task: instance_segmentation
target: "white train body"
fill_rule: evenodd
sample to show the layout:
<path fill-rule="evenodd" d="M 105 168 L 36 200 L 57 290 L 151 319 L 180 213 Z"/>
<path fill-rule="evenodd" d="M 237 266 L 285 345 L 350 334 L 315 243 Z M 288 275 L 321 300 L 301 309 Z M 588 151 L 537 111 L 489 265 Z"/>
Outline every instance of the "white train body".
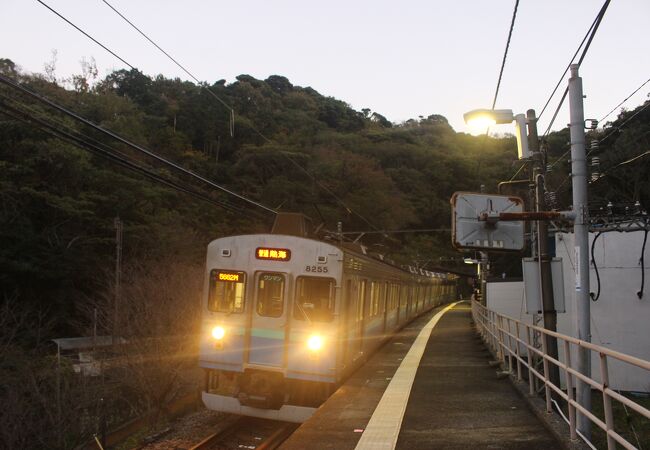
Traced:
<path fill-rule="evenodd" d="M 208 408 L 231 413 L 298 422 L 306 420 L 323 400 L 388 337 L 416 316 L 437 305 L 451 301 L 455 296 L 455 283 L 445 274 L 413 274 L 355 251 L 313 239 L 277 234 L 260 234 L 229 237 L 215 240 L 208 245 L 200 349 L 200 365 L 206 373 L 203 401 Z"/>

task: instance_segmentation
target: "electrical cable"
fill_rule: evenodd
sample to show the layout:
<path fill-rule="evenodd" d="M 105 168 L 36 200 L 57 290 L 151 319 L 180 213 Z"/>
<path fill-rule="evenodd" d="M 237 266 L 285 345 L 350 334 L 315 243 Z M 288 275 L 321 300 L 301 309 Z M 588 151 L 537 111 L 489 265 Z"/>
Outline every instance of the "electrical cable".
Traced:
<path fill-rule="evenodd" d="M 603 5 L 590 29 L 589 37 L 578 62 L 578 66 L 581 65 L 588 51 L 608 7 L 611 0 L 606 0 Z M 544 134 L 546 137 L 550 132 L 550 130 L 568 93 L 568 86 L 567 86 L 550 123 Z M 566 69 L 561 79 L 563 79 L 568 69 Z M 573 61 L 573 58 L 568 66 L 569 69 Z"/>
<path fill-rule="evenodd" d="M 515 22 L 519 4 L 519 0 L 516 0 L 514 7 L 508 35 L 506 45 L 503 56 L 492 104 L 492 109 L 494 110 L 498 96 L 502 79 L 502 77 L 505 66 Z M 484 136 L 482 140 L 478 158 L 477 159 L 477 178 L 480 178 L 481 162 L 482 161 L 481 156 L 484 152 L 483 151 L 490 129 L 489 125 L 486 129 Z M 515 174 L 511 180 L 517 175 Z"/>
<path fill-rule="evenodd" d="M 514 27 L 519 3 L 519 0 L 516 0 L 515 3 L 511 22 L 507 40 L 506 45 L 503 56 L 497 84 L 492 104 L 492 109 L 494 109 L 496 104 L 501 82 L 509 48 Z"/>
<path fill-rule="evenodd" d="M 645 275 L 644 254 L 648 236 L 648 231 L 647 228 L 644 232 L 644 238 L 642 247 L 641 252 L 641 256 L 639 262 L 641 266 L 641 285 L 640 289 L 637 293 L 637 297 L 642 300 L 643 296 L 644 290 Z"/>
<path fill-rule="evenodd" d="M 618 104 L 615 107 L 599 120 L 599 123 L 601 123 L 611 114 L 618 108 L 622 105 L 641 89 L 649 82 L 650 82 L 650 78 L 644 82 L 636 89 L 630 94 L 622 101 Z"/>
<path fill-rule="evenodd" d="M 597 17 L 592 23 L 572 57 L 569 63 L 562 74 L 538 116 L 537 119 L 541 118 L 553 97 L 554 96 L 569 70 L 571 65 L 580 51 L 591 32 L 596 23 Z"/>
<path fill-rule="evenodd" d="M 230 109 L 230 135 L 234 136 L 234 129 L 235 113 L 233 108 L 221 99 L 213 92 L 202 84 L 186 69 L 123 15 L 113 7 L 108 2 L 104 1 L 105 3 L 162 52 L 190 76 L 205 89 L 226 107 Z M 377 228 L 366 218 L 345 204 L 342 200 L 328 188 L 321 183 L 312 175 L 308 171 L 286 155 L 282 155 L 288 160 L 306 174 L 322 189 L 332 196 L 349 214 L 353 214 L 358 217 L 368 225 L 377 231 Z M 40 0 L 36 0 L 38 1 L 76 29 L 126 64 L 132 69 L 136 69 L 105 46 L 50 7 Z M 264 140 L 268 143 L 273 143 L 273 141 L 267 137 L 254 126 L 250 123 L 246 124 L 250 128 Z M 272 212 L 277 214 L 277 212 L 261 205 L 257 205 Z"/>
<path fill-rule="evenodd" d="M 212 187 L 269 212 L 277 215 L 276 211 L 260 203 L 256 202 L 233 191 L 215 183 L 204 177 L 183 167 L 178 164 L 168 160 L 153 152 L 137 144 L 133 143 L 125 138 L 88 120 L 74 112 L 35 92 L 23 86 L 14 80 L 0 74 L 0 82 L 18 90 L 36 100 L 88 126 L 122 143 L 135 150 L 145 154 L 158 161 L 184 174 L 201 181 Z"/>
<path fill-rule="evenodd" d="M 105 50 L 118 59 L 130 68 L 135 70 L 135 67 L 130 64 L 107 47 L 98 41 L 86 32 L 55 10 L 41 0 L 35 0 L 55 14 L 63 20 L 83 34 Z"/>
<path fill-rule="evenodd" d="M 109 3 L 107 1 L 101 0 L 159 50 L 164 54 L 193 79 L 203 88 L 208 90 L 208 92 L 227 108 L 230 110 L 230 135 L 234 135 L 235 112 L 233 107 L 229 105 L 208 88 L 199 82 L 197 78 L 168 53 L 164 50 L 127 18 Z M 376 230 L 379 229 L 370 222 L 370 221 L 350 207 L 330 189 L 316 179 L 312 174 L 289 157 L 283 154 L 286 159 L 309 177 L 316 185 L 335 199 L 345 210 L 349 214 L 355 215 L 372 228 Z M 266 136 L 251 123 L 247 121 L 246 125 L 266 142 L 273 143 L 273 141 Z M 79 28 L 75 26 L 61 15 L 48 6 L 48 8 L 72 25 L 103 48 L 107 50 L 109 49 L 103 45 Z M 134 67 L 129 65 L 132 69 Z"/>
<path fill-rule="evenodd" d="M 234 108 L 222 99 L 210 89 L 202 84 L 200 80 L 166 51 L 162 48 L 138 27 L 114 7 L 106 0 L 102 0 L 104 4 L 105 4 L 139 33 L 160 51 L 177 66 L 195 81 L 199 86 L 205 90 L 230 111 L 230 126 L 229 130 L 232 138 L 234 135 Z"/>
<path fill-rule="evenodd" d="M 597 281 L 597 291 L 595 295 L 592 291 L 589 294 L 591 300 L 595 302 L 599 299 L 601 291 L 601 284 L 600 277 L 595 259 L 594 253 L 595 247 L 596 242 L 603 232 L 602 231 L 597 233 L 592 242 L 591 249 L 591 262 L 594 268 L 595 273 Z"/>
<path fill-rule="evenodd" d="M 635 117 L 642 112 L 647 108 L 650 107 L 650 101 L 647 101 L 641 109 L 628 118 L 621 124 L 617 126 L 611 131 L 603 138 L 599 140 L 599 143 L 602 143 L 612 135 L 617 132 L 622 128 Z"/>
<path fill-rule="evenodd" d="M 518 174 L 523 170 L 526 165 L 526 163 L 525 163 L 520 166 L 520 167 L 513 175 L 509 180 L 509 181 L 513 181 Z"/>
<path fill-rule="evenodd" d="M 186 187 L 174 181 L 161 176 L 146 167 L 128 160 L 127 156 L 114 149 L 110 151 L 100 147 L 106 145 L 86 136 L 80 137 L 72 134 L 70 129 L 58 123 L 54 125 L 12 106 L 0 101 L 0 106 L 9 111 L 1 111 L 6 115 L 22 122 L 37 126 L 50 135 L 71 144 L 89 151 L 94 154 L 109 160 L 123 167 L 140 174 L 154 181 L 203 201 L 216 205 L 236 214 L 258 219 L 259 217 L 249 214 L 244 210 L 228 203 L 211 198 L 195 190 Z"/>

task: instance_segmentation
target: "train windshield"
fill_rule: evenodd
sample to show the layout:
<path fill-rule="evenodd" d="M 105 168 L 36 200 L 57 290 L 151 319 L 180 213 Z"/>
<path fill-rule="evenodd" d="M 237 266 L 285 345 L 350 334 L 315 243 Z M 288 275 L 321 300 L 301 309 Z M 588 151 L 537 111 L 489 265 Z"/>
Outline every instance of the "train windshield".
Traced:
<path fill-rule="evenodd" d="M 299 277 L 297 281 L 293 317 L 298 320 L 304 320 L 320 322 L 328 322 L 333 320 L 334 308 L 334 280 L 325 278 Z"/>
<path fill-rule="evenodd" d="M 208 304 L 208 309 L 212 311 L 230 313 L 241 313 L 244 309 L 244 300 L 245 282 L 246 274 L 242 272 L 212 270 L 210 274 L 210 282 Z"/>
<path fill-rule="evenodd" d="M 285 280 L 284 275 L 275 273 L 264 273 L 259 276 L 256 311 L 258 315 L 266 317 L 279 317 L 283 314 L 284 300 L 284 294 Z"/>

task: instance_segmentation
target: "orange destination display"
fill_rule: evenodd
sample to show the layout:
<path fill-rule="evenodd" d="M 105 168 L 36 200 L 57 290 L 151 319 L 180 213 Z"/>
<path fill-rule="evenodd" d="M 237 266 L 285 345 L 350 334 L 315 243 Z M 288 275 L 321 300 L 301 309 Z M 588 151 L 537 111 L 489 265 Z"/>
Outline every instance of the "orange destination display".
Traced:
<path fill-rule="evenodd" d="M 219 271 L 217 277 L 218 281 L 235 282 L 240 282 L 242 274 L 241 273 L 233 272 L 223 272 Z"/>
<path fill-rule="evenodd" d="M 256 249 L 255 255 L 257 259 L 265 260 L 284 261 L 289 261 L 291 257 L 291 252 L 289 249 L 260 247 Z"/>

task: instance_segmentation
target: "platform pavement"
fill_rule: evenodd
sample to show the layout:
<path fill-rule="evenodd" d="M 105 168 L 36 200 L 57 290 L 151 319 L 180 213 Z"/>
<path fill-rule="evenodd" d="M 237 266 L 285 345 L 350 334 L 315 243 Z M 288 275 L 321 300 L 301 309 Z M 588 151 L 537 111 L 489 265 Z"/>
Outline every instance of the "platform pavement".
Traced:
<path fill-rule="evenodd" d="M 442 310 L 437 309 L 419 318 L 405 328 L 376 353 L 305 423 L 279 448 L 285 450 L 310 449 L 452 449 L 554 449 L 562 446 L 536 417 L 507 379 L 498 379 L 494 368 L 488 366 L 489 354 L 471 327 L 471 315 L 468 303 L 460 303 L 442 315 L 427 341 L 418 367 L 404 367 L 401 372 L 416 371 L 410 395 L 402 395 L 401 405 L 396 402 L 393 394 L 390 402 L 391 412 L 379 418 L 375 413 L 386 388 L 390 391 L 403 382 L 390 383 L 422 329 Z"/>

